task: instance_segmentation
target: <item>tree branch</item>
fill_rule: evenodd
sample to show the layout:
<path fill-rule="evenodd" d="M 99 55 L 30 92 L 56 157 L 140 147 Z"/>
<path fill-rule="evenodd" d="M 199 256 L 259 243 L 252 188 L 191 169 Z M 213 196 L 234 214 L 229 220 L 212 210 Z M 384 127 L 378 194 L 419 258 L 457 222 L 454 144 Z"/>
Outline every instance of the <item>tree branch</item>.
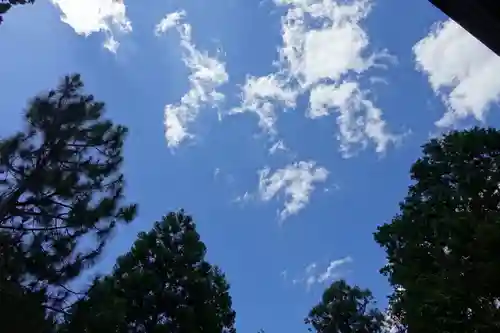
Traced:
<path fill-rule="evenodd" d="M 38 227 L 28 228 L 20 226 L 0 226 L 0 229 L 8 230 L 25 231 L 47 231 L 60 229 L 64 229 L 67 228 L 63 226 L 51 227 Z"/>

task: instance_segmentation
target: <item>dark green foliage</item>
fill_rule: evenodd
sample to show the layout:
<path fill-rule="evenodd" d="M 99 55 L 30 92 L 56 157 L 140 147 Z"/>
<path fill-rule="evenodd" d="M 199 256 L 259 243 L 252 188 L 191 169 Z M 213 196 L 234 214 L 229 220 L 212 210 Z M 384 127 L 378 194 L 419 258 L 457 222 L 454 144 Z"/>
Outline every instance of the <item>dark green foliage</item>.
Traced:
<path fill-rule="evenodd" d="M 35 0 L 0 0 L 0 25 L 3 21 L 3 15 L 15 5 L 33 4 Z"/>
<path fill-rule="evenodd" d="M 148 233 L 141 233 L 130 252 L 118 259 L 112 274 L 96 281 L 86 299 L 77 302 L 72 309 L 66 330 L 73 333 L 84 332 L 89 333 L 94 332 L 201 333 L 235 333 L 234 324 L 235 314 L 231 307 L 231 298 L 228 292 L 229 286 L 219 268 L 211 265 L 204 259 L 206 251 L 205 245 L 201 242 L 192 219 L 181 211 L 164 217 L 162 221 L 155 223 L 153 230 Z"/>
<path fill-rule="evenodd" d="M 335 282 L 328 288 L 324 292 L 320 303 L 313 307 L 305 321 L 305 323 L 313 327 L 309 330 L 319 333 L 374 333 L 383 332 L 384 326 L 384 316 L 375 306 L 374 300 L 370 291 L 361 289 L 357 286 L 351 287 L 343 279 Z"/>
<path fill-rule="evenodd" d="M 500 171 L 500 132 L 494 129 L 474 129 L 466 131 L 455 131 L 439 139 L 433 139 L 423 147 L 423 156 L 412 167 L 411 176 L 414 183 L 409 189 L 408 195 L 400 205 L 402 211 L 391 222 L 378 228 L 374 239 L 386 250 L 388 263 L 382 270 L 389 278 L 395 290 L 392 299 L 393 314 L 410 332 L 441 333 L 472 332 L 479 333 L 500 331 L 500 313 L 498 309 L 500 297 L 500 257 L 498 251 L 500 240 Z"/>
<path fill-rule="evenodd" d="M 47 293 L 46 289 L 42 288 L 38 290 L 31 290 L 20 285 L 12 280 L 7 286 L 9 292 L 0 291 L 0 322 L 1 332 L 10 333 L 20 332 L 47 333 L 55 332 L 56 324 L 55 317 L 52 313 L 47 311 Z M 5 282 L 1 284 L 5 287 Z"/>
<path fill-rule="evenodd" d="M 45 290 L 51 301 L 44 306 L 61 308 L 67 292 L 62 286 L 79 275 L 82 269 L 89 267 L 100 254 L 111 232 L 118 223 L 130 222 L 135 215 L 136 205 L 123 205 L 124 180 L 121 172 L 123 141 L 127 132 L 124 127 L 114 125 L 109 121 L 103 119 L 104 103 L 94 101 L 93 97 L 82 93 L 83 85 L 78 75 L 65 78 L 58 88 L 33 99 L 24 115 L 27 125 L 24 131 L 0 142 L 0 299 L 3 306 L 3 293 L 20 294 L 15 288 L 25 288 L 27 293 Z M 77 247 L 84 240 L 85 246 Z"/>

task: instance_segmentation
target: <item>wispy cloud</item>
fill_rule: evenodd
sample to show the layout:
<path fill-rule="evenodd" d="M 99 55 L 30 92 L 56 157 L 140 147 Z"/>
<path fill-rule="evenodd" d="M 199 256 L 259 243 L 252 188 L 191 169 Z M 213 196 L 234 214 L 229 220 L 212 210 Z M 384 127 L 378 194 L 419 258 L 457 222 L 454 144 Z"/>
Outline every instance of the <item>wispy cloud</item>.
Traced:
<path fill-rule="evenodd" d="M 126 6 L 122 0 L 52 0 L 50 1 L 61 10 L 62 14 L 61 20 L 71 26 L 77 34 L 87 36 L 96 32 L 101 32 L 105 34 L 106 38 L 104 43 L 104 47 L 115 54 L 120 44 L 115 37 L 118 34 L 128 33 L 132 31 L 132 25 L 126 14 Z"/>
<path fill-rule="evenodd" d="M 307 268 L 305 270 L 306 274 L 310 275 L 312 273 L 316 270 L 317 266 L 318 265 L 314 262 L 310 264 L 306 267 Z"/>
<path fill-rule="evenodd" d="M 326 267 L 320 269 L 319 265 L 315 262 L 307 265 L 303 272 L 296 278 L 292 280 L 292 283 L 296 285 L 302 284 L 305 285 L 307 290 L 311 289 L 314 285 L 319 284 L 324 284 L 329 283 L 337 279 L 341 278 L 345 274 L 345 270 L 342 268 L 353 261 L 351 257 L 348 256 L 343 258 L 330 261 Z"/>
<path fill-rule="evenodd" d="M 226 71 L 225 64 L 216 58 L 198 50 L 192 40 L 192 28 L 190 24 L 181 22 L 185 15 L 182 11 L 169 14 L 156 26 L 155 31 L 158 34 L 167 31 L 172 28 L 176 27 L 181 39 L 180 46 L 184 51 L 183 58 L 183 62 L 191 72 L 188 78 L 190 83 L 190 89 L 181 99 L 177 104 L 167 104 L 164 111 L 165 121 L 165 134 L 168 146 L 172 148 L 179 146 L 184 141 L 194 136 L 188 132 L 187 126 L 196 119 L 201 108 L 210 108 L 215 106 L 219 103 L 224 100 L 225 96 L 221 93 L 217 91 L 217 88 L 228 81 L 229 77 Z"/>
<path fill-rule="evenodd" d="M 320 273 L 316 278 L 319 283 L 327 282 L 332 280 L 338 277 L 338 269 L 342 266 L 353 261 L 351 257 L 345 257 L 345 258 L 337 260 L 331 261 L 324 272 Z"/>
<path fill-rule="evenodd" d="M 440 127 L 452 127 L 458 121 L 471 116 L 480 121 L 484 121 L 487 112 L 493 103 L 497 103 L 500 99 L 500 58 L 452 20 L 434 25 L 428 35 L 417 43 L 413 49 L 418 70 L 428 75 L 429 82 L 436 95 L 442 99 L 447 109 L 443 117 L 435 123 Z"/>
<path fill-rule="evenodd" d="M 181 24 L 181 21 L 185 18 L 186 14 L 187 13 L 183 10 L 179 11 L 166 14 L 166 16 L 156 25 L 155 30 L 155 34 L 158 36 L 166 32 L 172 28 L 177 27 Z"/>
<path fill-rule="evenodd" d="M 275 109 L 278 107 L 286 107 L 291 108 L 295 107 L 298 91 L 286 87 L 286 83 L 273 73 L 267 76 L 258 77 L 248 76 L 241 92 L 242 103 L 241 106 L 232 109 L 229 114 L 234 114 L 246 112 L 253 112 L 258 116 L 259 122 L 259 127 L 270 135 L 275 135 L 276 131 L 274 126 L 276 119 Z"/>
<path fill-rule="evenodd" d="M 357 146 L 363 148 L 370 142 L 374 142 L 377 152 L 384 152 L 389 144 L 397 140 L 397 136 L 389 133 L 381 112 L 368 98 L 367 92 L 360 87 L 356 80 L 370 68 L 387 66 L 391 59 L 385 51 L 368 54 L 369 38 L 359 23 L 370 13 L 371 2 L 367 0 L 354 0 L 349 2 L 330 0 L 273 0 L 277 6 L 285 8 L 285 13 L 281 20 L 282 38 L 276 72 L 262 77 L 248 77 L 242 89 L 242 104 L 232 112 L 254 112 L 259 117 L 259 126 L 271 135 L 276 135 L 275 122 L 278 108 L 294 108 L 298 96 L 310 96 L 310 109 L 307 115 L 312 118 L 319 118 L 336 112 L 339 131 L 337 136 L 344 156 L 352 156 L 351 149 Z"/>
<path fill-rule="evenodd" d="M 283 141 L 284 140 L 279 140 L 273 144 L 269 150 L 269 152 L 271 155 L 276 153 L 279 151 L 288 151 L 288 149 L 285 145 Z"/>
<path fill-rule="evenodd" d="M 338 112 L 337 123 L 339 130 L 337 137 L 340 143 L 340 150 L 344 157 L 349 157 L 356 153 L 355 146 L 364 149 L 368 144 L 370 140 L 375 144 L 375 151 L 379 153 L 385 152 L 386 148 L 391 142 L 395 143 L 399 141 L 402 136 L 391 134 L 386 131 L 386 123 L 382 117 L 382 111 L 373 104 L 370 100 L 365 97 L 366 93 L 359 86 L 358 82 L 347 81 L 337 86 L 332 84 L 330 85 L 320 84 L 313 88 L 310 95 L 310 107 L 308 115 L 312 118 L 322 117 L 334 109 Z"/>
<path fill-rule="evenodd" d="M 213 172 L 214 179 L 218 177 L 221 171 L 221 169 L 217 167 L 217 168 L 214 169 L 214 174 Z"/>
<path fill-rule="evenodd" d="M 253 199 L 254 196 L 250 193 L 247 191 L 242 195 L 240 195 L 236 197 L 233 201 L 233 202 L 237 203 L 244 204 L 248 202 Z"/>
<path fill-rule="evenodd" d="M 317 167 L 315 162 L 309 161 L 301 161 L 288 165 L 271 173 L 270 168 L 265 168 L 259 172 L 259 198 L 264 201 L 269 201 L 282 192 L 285 197 L 284 207 L 279 212 L 279 217 L 280 221 L 284 220 L 288 217 L 297 213 L 305 207 L 308 203 L 311 195 L 315 188 L 316 183 L 322 183 L 326 181 L 329 172 L 324 167 Z"/>

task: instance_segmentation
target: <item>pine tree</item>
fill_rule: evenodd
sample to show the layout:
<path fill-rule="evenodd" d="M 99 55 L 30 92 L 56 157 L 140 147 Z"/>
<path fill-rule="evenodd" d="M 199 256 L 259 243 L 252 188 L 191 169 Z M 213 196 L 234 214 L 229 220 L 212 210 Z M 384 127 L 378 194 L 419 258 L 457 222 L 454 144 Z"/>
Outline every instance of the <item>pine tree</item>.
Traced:
<path fill-rule="evenodd" d="M 182 212 L 171 213 L 158 222 L 150 232 L 139 234 L 138 239 L 128 253 L 118 259 L 112 274 L 95 281 L 87 297 L 73 305 L 65 332 L 78 333 L 106 332 L 121 333 L 131 332 L 164 333 L 234 333 L 235 312 L 231 308 L 231 298 L 229 294 L 229 286 L 223 274 L 219 268 L 208 263 L 205 259 L 206 247 L 200 239 L 192 219 Z"/>
<path fill-rule="evenodd" d="M 430 140 L 423 148 L 423 156 L 412 166 L 411 177 L 414 182 L 409 189 L 408 194 L 400 206 L 400 212 L 391 222 L 380 226 L 375 234 L 375 239 L 386 251 L 388 263 L 381 271 L 388 276 L 394 288 L 392 299 L 393 316 L 410 332 L 425 333 L 466 332 L 486 333 L 500 331 L 500 286 L 498 278 L 500 274 L 500 258 L 497 254 L 500 241 L 500 130 L 475 128 L 467 131 L 454 131 L 440 138 Z"/>
<path fill-rule="evenodd" d="M 124 204 L 124 179 L 121 173 L 123 142 L 127 132 L 126 128 L 114 125 L 111 121 L 103 119 L 104 104 L 83 93 L 83 85 L 78 74 L 64 79 L 58 88 L 35 98 L 30 102 L 25 115 L 26 126 L 24 130 L 0 142 L 0 307 L 9 306 L 4 300 L 30 293 L 44 294 L 44 308 L 60 310 L 69 292 L 65 285 L 80 274 L 82 270 L 92 265 L 101 253 L 111 233 L 117 224 L 130 222 L 135 216 L 136 206 Z M 4 319 L 4 311 L 0 311 L 0 318 Z"/>
<path fill-rule="evenodd" d="M 324 292 L 320 303 L 313 307 L 304 323 L 311 325 L 310 331 L 318 333 L 380 333 L 384 332 L 384 316 L 380 310 L 376 308 L 374 299 L 370 291 L 366 289 L 362 289 L 357 286 L 350 286 L 345 280 L 340 280 L 331 284 Z"/>

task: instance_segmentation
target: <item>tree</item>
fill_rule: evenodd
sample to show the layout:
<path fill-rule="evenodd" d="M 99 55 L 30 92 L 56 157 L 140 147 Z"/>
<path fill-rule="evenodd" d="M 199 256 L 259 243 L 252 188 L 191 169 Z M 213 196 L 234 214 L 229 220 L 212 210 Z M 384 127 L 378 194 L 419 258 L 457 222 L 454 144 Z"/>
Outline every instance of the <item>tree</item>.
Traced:
<path fill-rule="evenodd" d="M 500 242 L 500 134 L 499 130 L 474 128 L 466 131 L 454 131 L 438 139 L 433 139 L 423 146 L 423 156 L 411 167 L 411 177 L 414 183 L 409 187 L 408 195 L 400 205 L 400 213 L 389 223 L 380 226 L 375 234 L 375 239 L 386 251 L 388 262 L 381 272 L 387 275 L 394 289 L 391 302 L 394 316 L 409 332 L 474 332 L 478 333 L 498 331 L 500 327 L 500 283 L 500 258 L 497 253 Z"/>
<path fill-rule="evenodd" d="M 200 333 L 234 333 L 235 312 L 231 308 L 231 298 L 228 291 L 229 286 L 219 268 L 208 263 L 205 259 L 206 249 L 197 232 L 192 218 L 181 211 L 177 213 L 171 213 L 155 224 L 153 229 L 148 233 L 140 233 L 130 252 L 119 258 L 111 274 L 94 282 L 87 297 L 76 303 L 72 308 L 65 331 L 74 333 L 83 332 L 90 333 L 95 332 Z"/>
<path fill-rule="evenodd" d="M 23 281 L 19 277 L 20 273 L 7 268 L 20 268 L 24 259 L 23 254 L 18 244 L 12 243 L 12 240 L 7 233 L 0 233 L 0 320 L 2 327 L 2 331 L 7 333 L 16 332 L 26 332 L 47 333 L 52 332 L 55 325 L 54 316 L 49 313 L 44 305 L 48 303 L 47 288 L 43 287 L 35 288 L 27 288 L 23 285 Z"/>
<path fill-rule="evenodd" d="M 61 310 L 69 291 L 65 285 L 93 263 L 101 253 L 111 233 L 117 224 L 129 222 L 135 217 L 136 206 L 123 204 L 124 179 L 120 169 L 123 160 L 122 153 L 123 141 L 127 132 L 126 128 L 114 125 L 111 121 L 103 119 L 104 103 L 94 101 L 93 95 L 82 94 L 83 85 L 78 74 L 65 78 L 58 88 L 35 98 L 31 101 L 25 114 L 26 128 L 21 132 L 0 142 L 0 300 L 32 293 L 47 295 L 43 305 L 46 309 Z M 0 311 L 1 322 L 5 311 Z M 2 305 L 9 306 L 2 301 Z"/>
<path fill-rule="evenodd" d="M 15 5 L 33 4 L 35 0 L 0 0 L 0 25 L 3 21 L 3 15 Z"/>
<path fill-rule="evenodd" d="M 319 333 L 376 333 L 383 332 L 384 328 L 384 316 L 382 312 L 375 307 L 374 299 L 370 291 L 366 289 L 361 289 L 357 286 L 351 287 L 343 279 L 335 282 L 328 288 L 324 291 L 321 302 L 312 308 L 304 322 L 312 326 L 310 330 Z"/>

